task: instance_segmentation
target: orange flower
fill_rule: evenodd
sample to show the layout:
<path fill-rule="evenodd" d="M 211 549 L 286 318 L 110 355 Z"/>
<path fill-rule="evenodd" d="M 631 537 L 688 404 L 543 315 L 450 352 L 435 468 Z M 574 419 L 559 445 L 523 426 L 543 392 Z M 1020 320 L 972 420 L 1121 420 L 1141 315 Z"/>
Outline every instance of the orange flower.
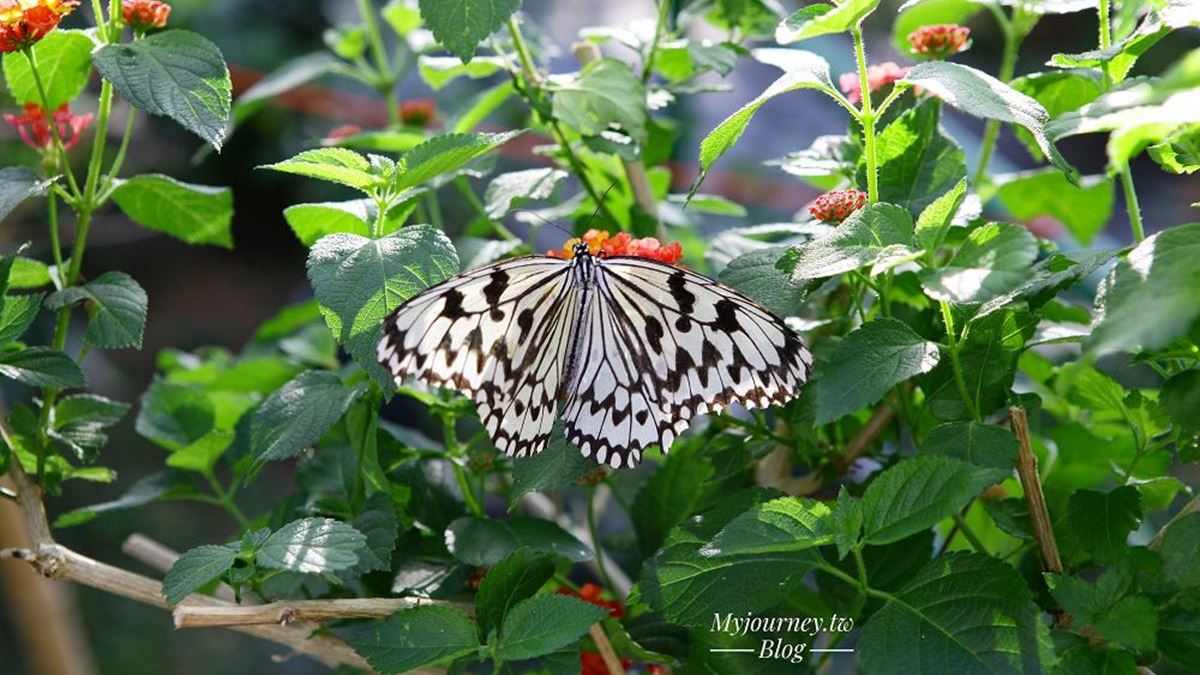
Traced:
<path fill-rule="evenodd" d="M 401 120 L 406 126 L 421 127 L 426 127 L 433 120 L 436 110 L 436 105 L 434 100 L 425 98 L 427 99 L 414 99 L 402 102 L 400 106 L 400 114 Z"/>
<path fill-rule="evenodd" d="M 938 59 L 942 59 L 965 50 L 969 45 L 970 28 L 952 23 L 936 25 L 925 26 L 909 34 L 906 39 L 911 43 L 913 53 L 923 54 Z"/>
<path fill-rule="evenodd" d="M 22 140 L 33 149 L 40 151 L 50 150 L 54 143 L 54 135 L 45 111 L 37 104 L 27 103 L 24 107 L 26 112 L 21 115 L 5 113 L 3 117 L 6 122 L 17 130 Z M 90 113 L 83 115 L 71 115 L 66 103 L 52 113 L 52 119 L 65 150 L 71 150 L 81 139 L 81 134 L 91 123 L 94 116 Z"/>
<path fill-rule="evenodd" d="M 0 51 L 5 53 L 18 51 L 33 45 L 57 27 L 63 18 L 78 6 L 80 0 L 0 0 Z"/>
<path fill-rule="evenodd" d="M 122 14 L 124 22 L 136 32 L 141 33 L 163 28 L 166 24 L 172 9 L 170 5 L 159 0 L 122 0 Z"/>
<path fill-rule="evenodd" d="M 910 68 L 898 66 L 895 62 L 884 62 L 886 63 L 868 66 L 868 87 L 872 93 L 904 77 L 908 72 Z M 842 91 L 851 103 L 858 103 L 862 99 L 860 78 L 857 72 L 841 74 L 839 80 L 839 85 Z"/>
<path fill-rule="evenodd" d="M 582 238 L 573 238 L 567 241 L 561 250 L 547 251 L 546 255 L 566 259 L 574 258 L 574 246 L 580 242 L 587 243 L 591 255 L 601 255 L 605 257 L 626 256 L 640 257 L 657 261 L 672 265 L 677 264 L 683 253 L 681 243 L 673 242 L 664 246 L 655 237 L 640 238 L 632 238 L 626 231 L 611 235 L 606 231 L 591 229 L 584 234 Z"/>
<path fill-rule="evenodd" d="M 611 674 L 603 658 L 599 653 L 586 651 L 581 651 L 580 655 L 581 669 L 581 675 L 611 675 Z M 620 660 L 622 668 L 627 669 L 631 667 L 633 662 L 629 659 L 623 658 Z"/>
<path fill-rule="evenodd" d="M 815 219 L 830 223 L 841 223 L 855 211 L 859 210 L 866 204 L 867 194 L 856 189 L 844 189 L 828 192 L 818 197 L 809 208 L 809 212 Z"/>

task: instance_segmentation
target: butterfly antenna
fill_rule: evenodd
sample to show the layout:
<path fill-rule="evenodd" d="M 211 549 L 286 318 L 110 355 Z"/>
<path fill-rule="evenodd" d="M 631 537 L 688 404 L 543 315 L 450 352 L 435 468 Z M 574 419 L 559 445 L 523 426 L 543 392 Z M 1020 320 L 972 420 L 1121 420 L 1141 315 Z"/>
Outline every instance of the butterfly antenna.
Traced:
<path fill-rule="evenodd" d="M 596 205 L 595 209 L 587 221 L 587 229 L 590 229 L 592 223 L 600 212 L 607 197 L 607 196 L 616 185 L 615 181 L 609 185 L 602 194 L 599 201 Z"/>
<path fill-rule="evenodd" d="M 574 236 L 572 232 L 567 229 L 556 222 L 548 219 L 544 217 L 540 214 L 534 211 L 525 209 L 518 209 L 513 212 L 533 217 L 545 224 L 559 230 L 569 237 Z"/>

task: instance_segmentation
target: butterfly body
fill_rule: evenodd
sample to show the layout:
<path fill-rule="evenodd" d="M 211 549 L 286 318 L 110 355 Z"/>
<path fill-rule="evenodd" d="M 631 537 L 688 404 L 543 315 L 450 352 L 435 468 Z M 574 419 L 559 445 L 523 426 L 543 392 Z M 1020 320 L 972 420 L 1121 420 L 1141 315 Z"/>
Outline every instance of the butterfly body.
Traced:
<path fill-rule="evenodd" d="M 510 259 L 460 274 L 410 299 L 388 316 L 376 356 L 398 383 L 411 376 L 432 385 L 455 389 L 471 397 L 496 448 L 511 456 L 525 456 L 542 451 L 561 412 L 567 436 L 585 455 L 616 468 L 637 464 L 648 447 L 658 445 L 665 450 L 696 416 L 721 410 L 734 402 L 762 408 L 794 397 L 807 377 L 812 357 L 798 337 L 770 312 L 733 290 L 688 270 L 645 258 L 592 256 L 585 243 L 578 245 L 571 259 L 535 256 Z"/>

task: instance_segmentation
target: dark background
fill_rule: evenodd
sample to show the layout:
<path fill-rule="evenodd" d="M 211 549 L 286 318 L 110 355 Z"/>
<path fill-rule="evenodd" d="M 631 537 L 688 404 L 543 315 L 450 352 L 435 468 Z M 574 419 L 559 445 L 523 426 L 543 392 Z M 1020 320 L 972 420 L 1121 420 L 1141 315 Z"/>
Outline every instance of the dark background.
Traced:
<path fill-rule="evenodd" d="M 150 309 L 144 349 L 90 353 L 87 374 L 95 391 L 122 401 L 135 401 L 151 380 L 158 350 L 220 345 L 237 351 L 258 324 L 285 304 L 304 299 L 311 293 L 304 271 L 305 252 L 283 220 L 281 210 L 294 203 L 348 198 L 337 188 L 254 168 L 315 146 L 332 128 L 345 123 L 379 125 L 383 107 L 370 91 L 341 79 L 325 78 L 301 97 L 267 107 L 240 127 L 221 154 L 197 153 L 201 142 L 164 119 L 139 117 L 125 173 L 162 172 L 192 183 L 232 186 L 235 200 L 234 250 L 190 246 L 130 224 L 115 208 L 102 212 L 94 224 L 85 262 L 86 276 L 118 268 L 134 276 L 150 295 Z M 78 586 L 73 589 L 100 671 L 107 673 L 320 673 L 323 669 L 302 657 L 272 665 L 269 656 L 284 651 L 275 645 L 223 631 L 174 631 L 166 612 Z M 238 89 L 291 58 L 324 48 L 321 33 L 331 24 L 357 22 L 356 4 L 345 0 L 177 0 L 170 25 L 199 31 L 223 49 Z M 762 161 L 808 146 L 816 135 L 845 132 L 843 111 L 813 92 L 778 98 L 763 108 L 737 147 L 726 156 L 703 189 L 735 198 L 751 210 L 745 224 L 786 220 L 817 193 Z M 230 537 L 236 527 L 224 513 L 204 505 L 168 502 L 109 516 L 57 533 L 63 543 L 95 558 L 154 576 L 119 550 L 127 535 L 138 531 L 179 550 Z M 676 148 L 677 190 L 691 182 L 700 138 L 725 116 L 761 91 L 779 72 L 744 59 L 729 81 L 734 91 L 683 97 L 669 112 L 687 129 Z M 568 48 L 585 25 L 623 25 L 633 18 L 654 16 L 651 0 L 527 0 L 523 9 L 563 50 L 553 63 L 558 73 L 577 69 Z M 52 516 L 80 505 L 113 499 L 135 480 L 162 467 L 163 451 L 133 433 L 134 410 L 116 430 L 100 462 L 120 472 L 115 485 L 68 483 L 66 495 L 47 504 Z M 1143 157 L 1132 165 L 1148 231 L 1190 220 L 1189 204 L 1200 200 L 1200 181 L 1164 173 Z M 1098 29 L 1094 11 L 1044 18 L 1022 48 L 1017 74 L 1039 70 L 1053 53 L 1094 49 Z M 31 254 L 47 260 L 43 205 L 32 201 L 5 221 L 0 238 L 5 253 L 27 240 L 35 243 Z M 981 11 L 972 22 L 974 48 L 955 60 L 996 72 L 1002 39 L 989 13 Z M 890 28 L 898 2 L 886 2 L 867 23 L 869 61 L 912 62 L 892 48 Z M 1168 36 L 1141 59 L 1134 73 L 1154 74 L 1200 41 L 1195 31 Z M 401 99 L 434 97 L 444 113 L 485 83 L 463 82 L 434 94 L 413 73 L 401 84 Z M 290 491 L 290 478 L 285 467 L 262 477 L 243 498 L 249 514 L 266 507 Z M 1104 170 L 1103 137 L 1081 135 L 1061 144 L 1064 154 L 1087 174 Z M 0 673 L 27 673 L 13 626 L 20 618 L 0 612 Z M 802 46 L 828 58 L 835 77 L 854 68 L 847 36 L 814 39 Z M 951 112 L 945 124 L 966 150 L 972 168 L 983 124 Z M 996 173 L 1033 166 L 1007 128 L 992 164 Z M 0 125 L 0 165 L 36 163 L 6 125 Z M 1129 243 L 1128 225 L 1119 196 L 1108 230 L 1092 245 L 1111 248 Z M 499 127 L 521 126 L 524 110 L 512 104 L 488 122 Z M 534 157 L 510 150 L 500 161 L 505 170 L 538 165 Z M 449 229 L 468 216 L 456 198 L 443 203 Z M 119 102 L 111 123 L 114 137 L 123 129 L 125 107 Z M 47 342 L 51 326 L 43 320 L 29 340 Z M 77 106 L 84 110 L 95 108 L 95 86 Z M 0 97 L 0 109 L 13 110 L 12 101 Z M 28 392 L 5 390 L 10 401 Z"/>

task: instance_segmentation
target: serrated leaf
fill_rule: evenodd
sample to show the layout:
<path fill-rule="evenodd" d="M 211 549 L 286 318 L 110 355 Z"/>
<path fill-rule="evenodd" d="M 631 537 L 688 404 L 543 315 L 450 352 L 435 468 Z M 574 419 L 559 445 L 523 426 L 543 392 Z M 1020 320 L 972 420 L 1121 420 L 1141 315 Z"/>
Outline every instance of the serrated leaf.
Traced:
<path fill-rule="evenodd" d="M 124 272 L 111 271 L 102 274 L 82 286 L 68 288 L 50 295 L 46 300 L 47 309 L 58 309 L 86 301 L 90 317 L 86 337 L 89 344 L 105 349 L 141 348 L 147 313 L 148 296 L 138 283 Z"/>
<path fill-rule="evenodd" d="M 1196 557 L 1200 552 L 1200 514 L 1192 513 L 1169 525 L 1164 535 L 1161 550 L 1163 561 L 1163 571 L 1167 579 L 1181 588 L 1200 587 L 1200 569 L 1195 565 Z"/>
<path fill-rule="evenodd" d="M 567 172 L 554 168 L 539 168 L 505 173 L 495 176 L 486 189 L 484 200 L 486 214 L 493 219 L 499 219 L 506 215 L 514 205 L 533 200 L 543 200 L 549 198 L 558 184 L 567 177 Z"/>
<path fill-rule="evenodd" d="M 371 164 L 367 158 L 355 151 L 343 148 L 329 147 L 304 151 L 287 160 L 259 167 L 340 184 L 370 193 L 383 185 L 385 176 Z"/>
<path fill-rule="evenodd" d="M 399 529 L 396 514 L 396 509 L 389 495 L 384 492 L 375 492 L 367 501 L 363 509 L 350 524 L 366 537 L 366 545 L 359 553 L 359 563 L 354 569 L 355 573 L 392 570 L 392 555 L 395 548 Z"/>
<path fill-rule="evenodd" d="M 551 556 L 533 553 L 526 549 L 517 549 L 488 570 L 480 585 L 475 599 L 476 615 L 481 634 L 486 636 L 500 628 L 504 618 L 513 606 L 536 593 L 555 573 L 555 564 Z"/>
<path fill-rule="evenodd" d="M 828 360 L 818 360 L 814 368 L 814 379 L 816 383 L 816 423 L 821 424 L 838 419 L 847 414 L 879 400 L 894 386 L 910 378 L 933 369 L 940 360 L 937 344 L 922 338 L 904 323 L 894 319 L 882 318 L 867 323 L 849 334 L 839 342 Z"/>
<path fill-rule="evenodd" d="M 670 456 L 660 469 L 647 480 L 639 491 L 630 511 L 639 549 L 644 556 L 649 556 L 663 544 L 669 531 L 689 515 L 702 495 L 705 487 L 703 483 L 714 474 L 713 468 L 709 462 L 691 453 L 677 453 Z"/>
<path fill-rule="evenodd" d="M 819 3 L 807 5 L 792 14 L 779 25 L 775 32 L 775 40 L 782 45 L 828 34 L 848 32 L 874 11 L 879 4 L 879 0 L 848 0 L 834 5 Z"/>
<path fill-rule="evenodd" d="M 794 280 L 825 278 L 871 265 L 884 256 L 889 247 L 906 246 L 913 240 L 913 219 L 906 209 L 892 204 L 878 203 L 856 211 L 832 232 L 807 243 L 794 247 L 789 255 L 781 261 L 780 265 L 790 270 Z"/>
<path fill-rule="evenodd" d="M 925 270 L 920 275 L 925 292 L 935 299 L 966 305 L 985 302 L 1010 291 L 1018 286 L 1028 277 L 1030 268 L 1037 256 L 1037 242 L 1025 227 L 1001 223 L 990 223 L 973 230 L 946 266 L 936 269 Z"/>
<path fill-rule="evenodd" d="M 553 522 L 529 517 L 516 517 L 500 520 L 465 515 L 451 522 L 445 533 L 446 547 L 455 558 L 467 564 L 487 567 L 495 564 L 515 550 L 526 546 L 529 550 L 562 556 L 573 562 L 582 562 L 592 559 L 593 553 L 588 547 Z"/>
<path fill-rule="evenodd" d="M 1136 487 L 1125 485 L 1106 493 L 1092 490 L 1078 490 L 1070 496 L 1067 511 L 1067 523 L 1085 550 L 1097 561 L 1106 562 L 1115 560 L 1124 552 L 1128 535 L 1140 523 L 1142 515 L 1141 493 Z"/>
<path fill-rule="evenodd" d="M 396 163 L 395 177 L 390 186 L 393 191 L 400 191 L 415 187 L 436 177 L 458 170 L 472 161 L 488 153 L 521 134 L 522 129 L 508 132 L 493 134 L 470 134 L 452 133 L 435 136 L 405 152 Z"/>
<path fill-rule="evenodd" d="M 1034 99 L 1019 92 L 982 71 L 956 63 L 940 61 L 917 63 L 901 81 L 927 90 L 946 103 L 973 115 L 1018 125 L 1024 128 L 1032 135 L 1042 152 L 1050 159 L 1051 163 L 1069 177 L 1074 178 L 1074 170 L 1062 157 L 1047 135 L 1046 126 L 1049 116 L 1044 107 Z"/>
<path fill-rule="evenodd" d="M 166 575 L 163 582 L 163 595 L 168 605 L 176 605 L 190 594 L 197 591 L 232 568 L 237 556 L 237 551 L 229 546 L 219 545 L 205 545 L 188 550 L 180 555 Z"/>
<path fill-rule="evenodd" d="M 3 306 L 0 310 L 0 346 L 11 343 L 19 339 L 35 320 L 42 307 L 45 294 L 38 294 L 8 296 L 4 298 Z"/>
<path fill-rule="evenodd" d="M 793 553 L 807 552 L 814 548 L 833 543 L 832 516 L 829 507 L 822 502 L 805 498 L 785 497 L 760 504 L 732 520 L 717 536 L 699 551 L 702 556 Z M 814 553 L 809 553 L 814 563 L 820 558 Z"/>
<path fill-rule="evenodd" d="M 783 246 L 771 246 L 740 255 L 730 260 L 720 273 L 719 281 L 755 299 L 777 315 L 786 317 L 796 314 L 805 297 L 804 284 L 792 279 L 791 275 L 779 267 L 780 260 L 787 255 L 788 248 Z"/>
<path fill-rule="evenodd" d="M 394 234 L 375 240 L 349 234 L 328 235 L 317 242 L 310 251 L 307 264 L 308 274 L 316 296 L 325 310 L 326 322 L 345 350 L 380 383 L 390 391 L 394 385 L 391 377 L 375 360 L 376 345 L 382 336 L 382 319 L 404 301 L 459 271 L 459 262 L 454 247 L 444 233 L 424 224 L 406 227 Z"/>
<path fill-rule="evenodd" d="M 42 180 L 30 169 L 26 167 L 5 167 L 0 169 L 0 222 L 6 217 L 22 202 L 31 197 L 42 195 L 53 181 Z"/>
<path fill-rule="evenodd" d="M 465 63 L 472 59 L 477 45 L 490 35 L 500 29 L 520 6 L 520 0 L 456 0 L 449 2 L 442 0 L 419 0 L 420 16 L 441 45 L 456 55 Z"/>
<path fill-rule="evenodd" d="M 327 518 L 310 517 L 293 521 L 273 532 L 257 551 L 256 558 L 258 566 L 304 573 L 321 573 L 342 570 L 356 565 L 359 560 L 359 552 L 364 549 L 366 542 L 364 535 L 347 523 Z"/>
<path fill-rule="evenodd" d="M 468 616 L 458 609 L 442 606 L 424 606 L 397 612 L 385 620 L 366 623 L 346 629 L 343 634 L 347 643 L 375 669 L 384 674 L 403 673 L 427 665 L 451 660 L 474 653 L 480 647 L 475 626 Z"/>
<path fill-rule="evenodd" d="M 504 70 L 505 62 L 500 56 L 479 56 L 465 63 L 458 58 L 422 55 L 417 60 L 418 71 L 421 77 L 434 91 L 438 91 L 453 81 L 461 77 L 467 77 L 471 79 L 479 79 L 488 77 Z"/>
<path fill-rule="evenodd" d="M 952 422 L 940 425 L 931 430 L 921 445 L 922 452 L 933 455 L 940 455 L 957 458 L 982 467 L 1000 469 L 1010 469 L 1016 460 L 1018 446 L 1016 439 L 1010 431 L 1004 428 L 971 421 L 969 422 Z"/>
<path fill-rule="evenodd" d="M 45 86 L 45 101 L 39 91 L 27 58 L 19 50 L 4 55 L 3 66 L 5 80 L 14 99 L 18 104 L 33 103 L 53 110 L 74 100 L 86 87 L 92 64 L 91 53 L 95 45 L 85 31 L 71 30 L 55 30 L 31 46 L 40 76 Z"/>
<path fill-rule="evenodd" d="M 128 404 L 111 400 L 94 394 L 76 394 L 59 399 L 55 405 L 51 431 L 55 440 L 66 443 L 82 462 L 91 463 L 99 451 L 109 440 L 104 430 L 118 423 L 131 408 Z"/>
<path fill-rule="evenodd" d="M 940 673 L 1030 675 L 1043 672 L 1045 631 L 1026 585 L 1013 567 L 999 560 L 976 554 L 951 553 L 931 562 L 885 604 L 865 625 L 858 647 L 864 670 L 879 675 L 912 675 Z"/>
<path fill-rule="evenodd" d="M 216 421 L 216 413 L 212 400 L 198 388 L 157 378 L 141 397 L 139 413 L 135 425 L 138 433 L 171 451 L 179 451 L 201 439 L 213 429 Z"/>
<path fill-rule="evenodd" d="M 553 89 L 553 116 L 585 136 L 598 136 L 616 123 L 639 145 L 648 141 L 646 127 L 648 118 L 644 88 L 641 81 L 624 62 L 611 58 L 601 58 L 588 63 L 577 76 L 555 85 Z"/>
<path fill-rule="evenodd" d="M 165 175 L 146 174 L 119 181 L 112 194 L 113 199 L 126 215 L 142 226 L 174 237 L 191 244 L 208 244 L 229 248 L 233 245 L 231 227 L 233 212 L 232 191 L 228 188 L 187 184 Z"/>
<path fill-rule="evenodd" d="M 838 552 L 839 559 L 844 558 L 851 549 L 858 545 L 860 539 L 863 523 L 862 501 L 852 497 L 843 485 L 839 491 L 838 497 L 831 514 L 831 521 L 830 525 Z"/>
<path fill-rule="evenodd" d="M 593 459 L 583 456 L 579 449 L 567 441 L 559 420 L 552 429 L 547 448 L 542 452 L 523 458 L 514 458 L 513 463 L 512 478 L 513 482 L 511 499 L 514 504 L 522 495 L 532 492 L 546 492 L 563 488 L 573 484 L 579 478 L 600 466 Z"/>
<path fill-rule="evenodd" d="M 919 246 L 928 251 L 936 251 L 942 244 L 966 195 L 966 181 L 964 177 L 950 189 L 930 203 L 921 211 L 915 224 L 914 239 Z"/>
<path fill-rule="evenodd" d="M 55 529 L 69 527 L 87 522 L 104 513 L 115 512 L 136 508 L 160 500 L 197 492 L 195 488 L 182 472 L 164 471 L 142 477 L 136 481 L 119 497 L 112 500 L 74 509 L 58 516 L 53 525 Z"/>
<path fill-rule="evenodd" d="M 230 119 L 231 97 L 230 77 L 220 50 L 210 41 L 196 33 L 182 30 L 168 30 L 128 43 L 103 45 L 93 53 L 95 66 L 102 76 L 113 84 L 116 91 L 121 97 L 145 112 L 169 117 L 220 151 Z"/>
<path fill-rule="evenodd" d="M 943 519 L 953 516 L 971 499 L 1009 473 L 1008 471 L 978 467 L 954 458 L 932 455 L 924 455 L 903 460 L 876 477 L 864 493 L 862 501 L 865 539 L 868 544 L 880 545 L 900 540 L 929 528 Z"/>
<path fill-rule="evenodd" d="M 579 640 L 591 626 L 606 616 L 606 610 L 578 599 L 560 594 L 548 594 L 533 597 L 518 604 L 505 617 L 500 633 L 500 638 L 494 649 L 496 655 L 503 660 L 518 660 L 532 658 L 546 654 Z"/>
<path fill-rule="evenodd" d="M 905 207 L 913 214 L 920 213 L 942 195 L 953 189 L 966 176 L 965 153 L 953 139 L 943 133 L 939 127 L 940 109 L 938 100 L 928 100 L 903 113 L 880 131 L 877 144 L 879 200 Z M 859 162 L 860 184 L 866 184 L 866 166 Z"/>
<path fill-rule="evenodd" d="M 85 376 L 75 361 L 63 352 L 43 347 L 31 347 L 19 350 L 0 353 L 0 377 L 10 379 L 33 387 L 72 388 L 87 386 Z"/>
<path fill-rule="evenodd" d="M 362 393 L 361 389 L 346 387 L 337 375 L 328 371 L 309 370 L 298 375 L 269 396 L 251 413 L 249 421 L 249 440 L 251 455 L 258 461 L 271 461 L 293 457 L 316 443 L 346 412 L 352 402 Z"/>

